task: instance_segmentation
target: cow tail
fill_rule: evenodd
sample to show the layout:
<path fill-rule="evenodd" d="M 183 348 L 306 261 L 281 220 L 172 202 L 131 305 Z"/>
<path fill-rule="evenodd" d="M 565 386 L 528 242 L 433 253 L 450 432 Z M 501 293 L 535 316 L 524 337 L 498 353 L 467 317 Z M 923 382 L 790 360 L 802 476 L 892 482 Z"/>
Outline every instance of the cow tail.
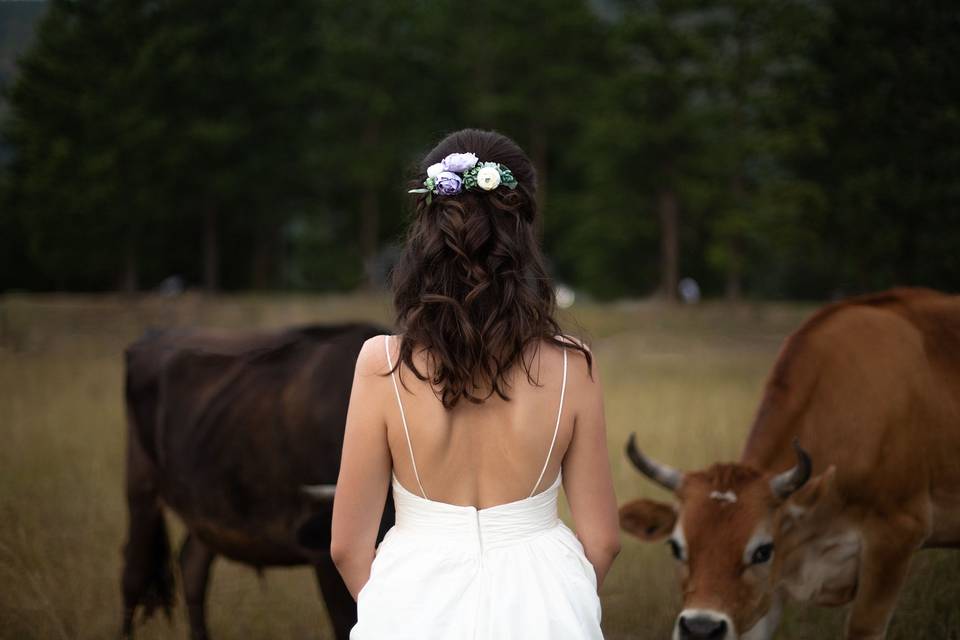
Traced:
<path fill-rule="evenodd" d="M 130 637 L 133 631 L 134 617 L 139 609 L 143 609 L 144 619 L 148 618 L 159 608 L 163 609 L 168 618 L 174 603 L 174 585 L 169 538 L 159 490 L 159 480 L 155 462 L 146 453 L 140 441 L 128 397 L 128 408 L 126 493 L 129 516 L 127 538 L 123 553 L 124 565 L 122 577 L 122 586 L 124 605 L 123 636 Z"/>

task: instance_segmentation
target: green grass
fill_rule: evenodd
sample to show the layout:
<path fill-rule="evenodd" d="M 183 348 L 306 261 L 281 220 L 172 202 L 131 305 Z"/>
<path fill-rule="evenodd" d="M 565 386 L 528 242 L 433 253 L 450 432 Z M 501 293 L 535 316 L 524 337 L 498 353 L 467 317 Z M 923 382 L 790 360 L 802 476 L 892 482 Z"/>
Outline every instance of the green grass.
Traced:
<path fill-rule="evenodd" d="M 147 297 L 8 296 L 0 299 L 0 638 L 102 638 L 115 636 L 120 623 L 120 552 L 127 524 L 122 489 L 124 436 L 121 349 L 147 326 L 194 325 L 244 327 L 361 319 L 390 323 L 389 301 L 379 296 L 186 296 L 174 299 Z M 736 459 L 765 379 L 783 337 L 799 324 L 811 308 L 791 305 L 715 305 L 673 309 L 650 303 L 578 306 L 563 315 L 565 324 L 574 332 L 579 324 L 593 341 L 605 387 L 611 463 L 620 502 L 641 495 L 664 498 L 664 493 L 642 480 L 621 455 L 626 436 L 633 430 L 648 453 L 685 468 L 699 467 L 720 458 Z M 218 638 L 331 638 L 328 623 L 310 569 L 267 570 L 262 577 L 248 568 L 220 559 L 215 566 L 209 604 L 211 632 Z M 624 548 L 603 588 L 604 626 L 609 639 L 666 638 L 679 602 L 673 564 L 663 545 L 645 545 L 624 537 Z M 895 639 L 960 639 L 960 553 L 926 552 L 919 555 L 890 633 Z M 779 637 L 792 639 L 840 637 L 844 612 L 790 607 Z M 176 608 L 172 625 L 161 617 L 148 622 L 139 638 L 186 638 L 183 607 Z M 182 533 L 173 517 L 175 545 Z"/>

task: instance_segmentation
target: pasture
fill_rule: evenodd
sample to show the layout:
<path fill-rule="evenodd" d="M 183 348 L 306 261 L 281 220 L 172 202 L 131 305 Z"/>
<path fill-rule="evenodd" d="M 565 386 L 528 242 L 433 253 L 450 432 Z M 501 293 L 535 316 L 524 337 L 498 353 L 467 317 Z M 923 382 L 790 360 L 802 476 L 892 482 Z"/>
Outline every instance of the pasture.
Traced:
<path fill-rule="evenodd" d="M 389 300 L 381 296 L 336 296 L 252 295 L 211 297 L 189 294 L 175 298 L 12 295 L 0 298 L 0 638 L 86 639 L 115 637 L 121 620 L 119 574 L 126 519 L 123 486 L 124 416 L 122 402 L 122 347 L 149 326 L 195 325 L 245 327 L 363 319 L 387 323 L 391 317 Z M 630 430 L 649 454 L 679 467 L 690 468 L 737 457 L 766 376 L 784 336 L 798 326 L 813 307 L 775 304 L 704 305 L 694 308 L 670 308 L 648 302 L 605 305 L 579 304 L 563 314 L 565 327 L 592 340 L 605 388 L 610 454 L 619 502 L 638 496 L 666 497 L 631 468 L 621 451 Z M 219 558 L 214 567 L 209 600 L 209 623 L 214 638 L 274 638 L 325 639 L 331 636 L 311 570 L 275 569 L 261 574 Z M 624 548 L 602 590 L 605 633 L 610 640 L 667 638 L 678 606 L 673 561 L 664 544 L 645 545 L 624 536 Z M 910 583 L 894 617 L 891 639 L 960 640 L 960 552 L 922 552 L 913 566 Z M 788 608 L 779 639 L 840 638 L 844 611 L 809 610 L 795 605 Z M 140 639 L 187 638 L 183 606 L 176 608 L 171 623 L 158 615 L 140 630 Z M 172 517 L 174 536 L 181 531 Z"/>

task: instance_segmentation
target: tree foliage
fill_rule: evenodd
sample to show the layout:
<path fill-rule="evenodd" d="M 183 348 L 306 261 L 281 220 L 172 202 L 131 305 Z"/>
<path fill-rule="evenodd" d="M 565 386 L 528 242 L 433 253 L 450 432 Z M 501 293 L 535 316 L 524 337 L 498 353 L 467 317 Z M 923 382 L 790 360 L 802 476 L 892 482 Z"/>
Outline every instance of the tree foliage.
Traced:
<path fill-rule="evenodd" d="M 674 294 L 679 277 L 694 276 L 708 293 L 773 297 L 822 297 L 898 284 L 922 284 L 955 290 L 960 282 L 960 190 L 954 177 L 960 165 L 960 17 L 948 3 L 852 3 L 841 0 L 603 0 L 489 0 L 481 9 L 448 0 L 387 3 L 340 0 L 293 0 L 273 9 L 249 0 L 198 3 L 181 0 L 53 0 L 8 92 L 0 179 L 0 288 L 85 289 L 150 286 L 172 272 L 211 288 L 283 287 L 348 288 L 381 280 L 410 205 L 405 190 L 417 159 L 445 132 L 467 125 L 502 130 L 528 150 L 538 169 L 546 250 L 557 277 L 600 297 Z"/>

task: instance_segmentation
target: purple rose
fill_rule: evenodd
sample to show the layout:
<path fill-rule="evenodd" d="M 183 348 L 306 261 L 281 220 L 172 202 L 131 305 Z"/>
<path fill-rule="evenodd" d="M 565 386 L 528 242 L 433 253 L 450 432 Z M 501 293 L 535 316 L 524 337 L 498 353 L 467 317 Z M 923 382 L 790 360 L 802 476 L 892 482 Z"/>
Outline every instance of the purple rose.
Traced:
<path fill-rule="evenodd" d="M 435 189 L 438 194 L 446 196 L 455 195 L 461 191 L 462 183 L 461 177 L 449 171 L 445 171 L 438 174 L 435 179 Z"/>
<path fill-rule="evenodd" d="M 445 171 L 452 172 L 461 173 L 476 166 L 478 159 L 474 153 L 454 153 L 445 157 L 442 162 L 443 167 Z"/>

